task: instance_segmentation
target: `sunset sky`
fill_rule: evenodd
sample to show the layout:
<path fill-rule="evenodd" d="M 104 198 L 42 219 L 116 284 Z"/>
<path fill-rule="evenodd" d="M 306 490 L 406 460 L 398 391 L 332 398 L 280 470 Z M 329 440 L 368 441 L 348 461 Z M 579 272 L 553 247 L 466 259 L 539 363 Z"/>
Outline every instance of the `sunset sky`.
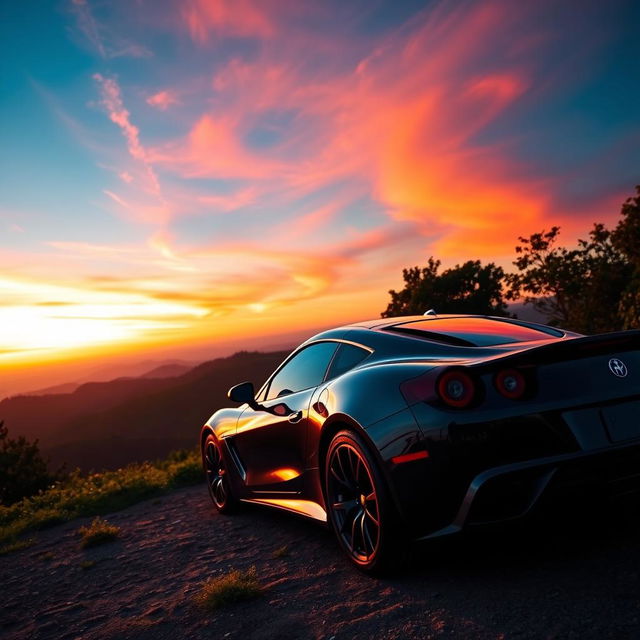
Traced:
<path fill-rule="evenodd" d="M 616 222 L 621 204 L 640 179 L 640 3 L 633 1 L 514 1 L 142 0 L 29 0 L 2 3 L 1 15 L 0 354 L 1 376 L 47 362 L 96 354 L 169 352 L 204 359 L 227 344 L 242 345 L 245 338 L 278 340 L 278 336 L 376 316 L 387 306 L 389 288 L 402 287 L 401 268 L 425 263 L 430 254 L 450 265 L 469 259 L 495 260 L 509 267 L 517 237 L 560 223 L 567 245 L 586 234 L 593 221 Z"/>

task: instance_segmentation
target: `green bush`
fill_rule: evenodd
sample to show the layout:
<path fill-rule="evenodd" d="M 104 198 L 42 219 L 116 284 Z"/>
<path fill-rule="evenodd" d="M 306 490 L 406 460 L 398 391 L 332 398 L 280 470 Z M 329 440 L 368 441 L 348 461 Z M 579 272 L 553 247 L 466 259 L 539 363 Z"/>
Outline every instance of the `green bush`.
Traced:
<path fill-rule="evenodd" d="M 117 538 L 120 533 L 120 528 L 110 524 L 105 520 L 99 517 L 95 517 L 90 526 L 83 526 L 78 531 L 81 536 L 81 546 L 84 548 L 96 546 L 109 542 Z"/>
<path fill-rule="evenodd" d="M 175 488 L 197 484 L 203 480 L 202 462 L 199 456 L 195 459 L 188 459 L 178 463 L 173 464 L 169 469 L 169 486 Z"/>
<path fill-rule="evenodd" d="M 38 445 L 38 441 L 30 442 L 23 437 L 16 439 L 9 438 L 8 430 L 3 421 L 0 421 L 0 504 L 7 506 L 19 501 L 26 497 L 34 495 L 42 491 L 62 478 L 62 471 L 53 474 L 49 472 L 47 463 L 41 456 Z"/>
<path fill-rule="evenodd" d="M 121 469 L 83 476 L 79 471 L 71 473 L 66 480 L 34 496 L 29 497 L 9 506 L 0 506 L 0 543 L 15 541 L 17 536 L 28 530 L 40 529 L 79 517 L 101 515 L 122 509 L 148 498 L 164 493 L 173 488 L 195 484 L 204 480 L 199 451 L 194 450 L 173 454 L 166 460 L 150 463 L 133 464 Z"/>

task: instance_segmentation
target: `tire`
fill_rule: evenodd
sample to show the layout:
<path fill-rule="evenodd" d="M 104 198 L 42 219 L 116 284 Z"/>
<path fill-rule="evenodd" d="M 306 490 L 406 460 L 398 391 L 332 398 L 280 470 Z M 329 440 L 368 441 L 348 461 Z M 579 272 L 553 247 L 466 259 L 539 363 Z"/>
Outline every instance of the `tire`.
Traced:
<path fill-rule="evenodd" d="M 207 485 L 210 497 L 217 510 L 221 513 L 229 513 L 233 511 L 237 505 L 237 501 L 231 490 L 225 462 L 221 454 L 219 443 L 213 434 L 209 434 L 206 439 L 202 450 L 203 466 L 206 476 Z"/>
<path fill-rule="evenodd" d="M 359 569 L 367 573 L 380 575 L 399 568 L 403 563 L 405 545 L 399 532 L 399 520 L 379 467 L 360 436 L 348 429 L 337 433 L 332 440 L 327 451 L 324 474 L 327 515 L 339 544 L 351 562 Z"/>

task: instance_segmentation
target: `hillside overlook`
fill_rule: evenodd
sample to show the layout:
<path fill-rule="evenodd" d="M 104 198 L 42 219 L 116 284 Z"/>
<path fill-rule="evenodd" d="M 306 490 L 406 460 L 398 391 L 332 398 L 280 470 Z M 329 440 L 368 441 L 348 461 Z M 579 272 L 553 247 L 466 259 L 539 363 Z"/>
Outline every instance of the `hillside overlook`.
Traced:
<path fill-rule="evenodd" d="M 467 538 L 452 539 L 416 552 L 407 570 L 385 581 L 365 576 L 347 564 L 332 536 L 320 526 L 283 513 L 249 507 L 230 517 L 215 513 L 203 483 L 104 516 L 122 532 L 114 542 L 82 550 L 78 529 L 91 521 L 85 517 L 38 533 L 36 545 L 0 558 L 0 582 L 4 587 L 0 613 L 0 635 L 7 640 L 32 640 L 81 637 L 85 640 L 134 640 L 227 638 L 231 640 L 339 640 L 506 639 L 537 640 L 541 638 L 636 639 L 639 631 L 638 572 L 640 553 L 638 516 L 607 518 L 547 523 Z M 259 598 L 213 611 L 201 610 L 193 600 L 207 579 L 254 566 L 264 592 Z"/>
<path fill-rule="evenodd" d="M 197 443 L 200 427 L 216 409 L 230 405 L 226 395 L 230 386 L 248 379 L 259 386 L 286 356 L 286 352 L 240 352 L 226 358 L 220 358 L 203 363 L 178 376 L 158 377 L 119 378 L 108 382 L 93 382 L 82 384 L 71 393 L 11 397 L 0 402 L 0 419 L 4 420 L 13 437 L 24 436 L 31 440 L 38 438 L 43 455 L 50 458 L 53 466 L 65 463 L 72 468 L 77 466 L 86 471 L 116 468 L 129 463 L 163 457 L 172 449 L 194 447 Z"/>

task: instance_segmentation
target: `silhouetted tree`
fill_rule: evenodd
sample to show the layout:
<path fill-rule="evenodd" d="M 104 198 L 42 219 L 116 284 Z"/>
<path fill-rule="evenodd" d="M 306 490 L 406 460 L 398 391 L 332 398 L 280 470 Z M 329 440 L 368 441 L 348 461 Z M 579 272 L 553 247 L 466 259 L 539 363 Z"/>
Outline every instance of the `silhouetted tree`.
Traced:
<path fill-rule="evenodd" d="M 622 292 L 619 307 L 620 316 L 625 329 L 640 328 L 640 185 L 636 185 L 636 196 L 628 198 L 622 206 L 621 214 L 622 218 L 612 234 L 612 241 L 615 247 L 624 255 L 630 266 L 632 272 L 627 285 Z"/>
<path fill-rule="evenodd" d="M 400 291 L 390 290 L 391 301 L 386 309 L 381 315 L 385 317 L 422 314 L 432 307 L 439 313 L 465 313 L 503 316 L 507 315 L 503 294 L 503 283 L 505 276 L 503 269 L 493 263 L 482 266 L 480 261 L 469 261 L 439 273 L 441 262 L 430 256 L 426 268 L 415 267 L 403 270 L 404 288 Z"/>
<path fill-rule="evenodd" d="M 548 323 L 583 333 L 595 333 L 625 329 L 640 328 L 640 184 L 635 194 L 622 204 L 621 219 L 612 232 L 601 223 L 595 223 L 586 240 L 579 240 L 575 250 L 556 245 L 561 228 L 555 225 L 549 230 L 519 238 L 520 244 L 515 248 L 517 273 L 506 274 L 492 262 L 483 267 L 479 261 L 469 261 L 439 274 L 440 262 L 431 256 L 425 268 L 415 267 L 403 270 L 405 286 L 401 291 L 390 290 L 391 300 L 382 316 L 421 314 L 431 307 L 441 312 L 507 315 L 505 300 L 524 300 L 547 318 Z"/>
<path fill-rule="evenodd" d="M 31 443 L 21 436 L 16 440 L 8 437 L 8 430 L 3 421 L 0 421 L 0 504 L 9 505 L 25 497 L 32 496 L 45 489 L 59 479 L 61 472 L 50 474 L 48 470 L 46 461 L 41 456 L 38 445 L 38 441 Z"/>
<path fill-rule="evenodd" d="M 546 316 L 548 323 L 583 333 L 596 333 L 638 327 L 640 305 L 639 290 L 640 276 L 640 197 L 627 199 L 622 209 L 623 218 L 613 232 L 600 223 L 595 223 L 587 240 L 579 240 L 577 249 L 570 250 L 555 245 L 561 228 L 555 226 L 549 231 L 532 234 L 529 238 L 519 237 L 521 244 L 515 248 L 518 258 L 513 262 L 519 272 L 505 276 L 510 288 L 507 294 L 507 299 L 517 299 L 524 296 L 524 300 Z"/>

